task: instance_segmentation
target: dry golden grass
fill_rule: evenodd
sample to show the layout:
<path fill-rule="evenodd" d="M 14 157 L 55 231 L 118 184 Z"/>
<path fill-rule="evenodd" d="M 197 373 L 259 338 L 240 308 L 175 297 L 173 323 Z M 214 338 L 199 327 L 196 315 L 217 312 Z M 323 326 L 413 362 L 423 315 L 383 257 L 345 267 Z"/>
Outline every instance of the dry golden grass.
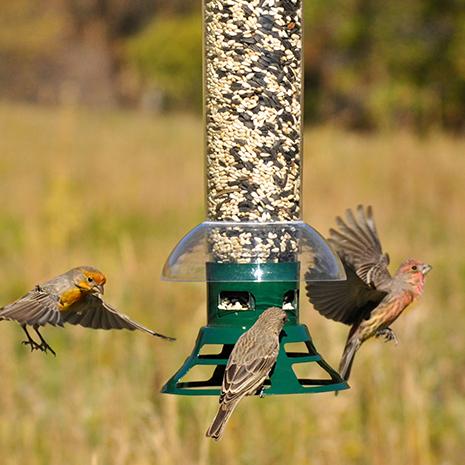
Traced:
<path fill-rule="evenodd" d="M 185 398 L 158 394 L 161 385 L 178 368 L 191 349 L 206 312 L 203 285 L 162 283 L 158 279 L 164 260 L 180 237 L 203 219 L 202 123 L 184 115 L 154 118 L 128 113 L 98 113 L 4 105 L 0 107 L 0 283 L 0 302 L 5 303 L 20 295 L 32 284 L 77 264 L 95 264 L 108 274 L 107 300 L 148 325 L 179 338 L 174 345 L 135 333 L 92 331 L 74 327 L 46 330 L 47 338 L 58 353 L 57 358 L 27 351 L 20 343 L 22 332 L 14 323 L 1 322 L 0 354 L 0 455 L 2 465 L 81 465 L 210 464 L 389 465 L 450 465 L 462 463 L 465 455 L 465 344 L 464 329 L 465 253 L 462 246 L 465 233 L 465 141 L 435 134 L 421 140 L 409 134 L 357 135 L 326 128 L 306 132 L 305 193 L 305 220 L 325 233 L 337 214 L 359 202 L 374 204 L 380 234 L 394 264 L 411 255 L 434 264 L 422 302 L 394 325 L 401 342 L 397 347 L 378 341 L 364 345 L 354 366 L 353 389 L 340 395 L 294 396 L 244 400 L 228 426 L 224 440 L 216 444 L 203 438 L 216 406 L 216 398 Z M 337 365 L 347 328 L 323 319 L 302 299 L 302 319 L 309 324 L 318 348 L 330 363 Z"/>

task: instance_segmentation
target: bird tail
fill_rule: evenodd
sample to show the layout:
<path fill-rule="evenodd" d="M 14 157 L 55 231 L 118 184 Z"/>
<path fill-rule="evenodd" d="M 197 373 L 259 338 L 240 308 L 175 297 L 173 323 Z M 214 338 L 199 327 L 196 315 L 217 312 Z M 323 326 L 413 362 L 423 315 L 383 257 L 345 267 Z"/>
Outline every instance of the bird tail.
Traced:
<path fill-rule="evenodd" d="M 346 381 L 349 379 L 351 370 L 355 355 L 361 344 L 360 340 L 356 337 L 352 336 L 348 340 L 344 349 L 339 368 L 339 372 L 342 378 Z"/>
<path fill-rule="evenodd" d="M 220 440 L 223 434 L 225 426 L 230 417 L 233 412 L 236 405 L 237 405 L 237 401 L 235 402 L 230 402 L 226 404 L 221 404 L 216 415 L 207 432 L 206 431 L 206 436 L 215 439 L 216 441 Z"/>

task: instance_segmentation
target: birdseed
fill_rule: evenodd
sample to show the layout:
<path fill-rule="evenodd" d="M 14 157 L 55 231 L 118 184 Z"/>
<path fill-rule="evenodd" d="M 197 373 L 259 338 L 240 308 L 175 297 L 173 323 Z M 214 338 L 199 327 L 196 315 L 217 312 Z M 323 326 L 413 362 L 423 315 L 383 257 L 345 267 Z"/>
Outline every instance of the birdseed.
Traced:
<path fill-rule="evenodd" d="M 302 0 L 204 0 L 205 28 L 205 89 L 207 180 L 207 208 L 209 221 L 242 222 L 278 222 L 300 220 L 301 147 L 302 43 Z M 222 262 L 273 262 L 295 260 L 297 244 L 288 228 L 276 231 L 275 237 L 268 237 L 269 229 L 252 238 L 239 227 L 226 233 L 220 227 L 211 235 L 210 242 L 215 260 Z"/>

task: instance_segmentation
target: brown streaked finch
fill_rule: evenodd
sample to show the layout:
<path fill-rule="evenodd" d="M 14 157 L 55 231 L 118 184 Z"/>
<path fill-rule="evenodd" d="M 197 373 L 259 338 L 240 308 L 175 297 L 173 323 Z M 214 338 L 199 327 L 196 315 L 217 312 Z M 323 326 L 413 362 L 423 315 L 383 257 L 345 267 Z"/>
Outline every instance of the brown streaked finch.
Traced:
<path fill-rule="evenodd" d="M 217 413 L 205 436 L 218 440 L 222 437 L 225 425 L 240 400 L 245 396 L 258 393 L 262 395 L 264 382 L 275 364 L 279 353 L 279 337 L 287 318 L 285 311 L 276 307 L 270 307 L 262 313 L 252 327 L 240 336 L 233 349 L 227 363 L 223 379 L 221 394 L 219 400 L 220 406 Z"/>
<path fill-rule="evenodd" d="M 24 296 L 0 309 L 0 320 L 13 320 L 18 322 L 28 338 L 22 343 L 30 346 L 31 350 L 49 351 L 55 355 L 54 351 L 45 340 L 39 331 L 39 327 L 49 324 L 55 326 L 62 326 L 67 323 L 95 329 L 117 329 L 140 330 L 161 338 L 173 340 L 174 339 L 155 332 L 134 321 L 103 301 L 102 297 L 106 280 L 105 275 L 95 268 L 90 266 L 81 266 L 72 269 L 65 273 L 43 283 L 37 285 Z M 26 327 L 31 325 L 40 340 L 40 344 L 33 340 Z"/>
<path fill-rule="evenodd" d="M 341 259 L 347 276 L 347 281 L 307 282 L 306 287 L 308 296 L 315 309 L 327 318 L 344 323 L 351 326 L 338 371 L 345 380 L 349 378 L 355 354 L 363 343 L 369 338 L 382 336 L 387 341 L 394 340 L 397 344 L 397 339 L 390 326 L 412 302 L 422 295 L 425 281 L 425 275 L 431 270 L 432 266 L 413 259 L 404 260 L 393 277 L 388 271 L 389 259 L 388 254 L 383 253 L 373 217 L 372 208 L 359 205 L 355 215 L 349 208 L 346 212 L 345 222 L 340 216 L 336 218 L 338 229 L 331 229 L 329 241 Z"/>

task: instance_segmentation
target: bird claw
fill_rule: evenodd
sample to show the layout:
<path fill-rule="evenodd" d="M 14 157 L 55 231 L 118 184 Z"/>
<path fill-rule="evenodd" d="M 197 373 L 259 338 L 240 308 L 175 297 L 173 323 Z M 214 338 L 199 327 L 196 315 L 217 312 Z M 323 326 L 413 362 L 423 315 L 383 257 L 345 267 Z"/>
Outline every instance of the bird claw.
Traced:
<path fill-rule="evenodd" d="M 387 342 L 394 341 L 395 345 L 399 344 L 398 343 L 398 340 L 393 330 L 389 328 L 384 328 L 386 329 L 378 330 L 375 335 L 378 339 L 378 337 L 383 337 L 386 343 Z"/>
<path fill-rule="evenodd" d="M 264 398 L 264 391 L 265 389 L 263 385 L 258 392 L 258 394 L 260 398 Z"/>
<path fill-rule="evenodd" d="M 42 352 L 47 353 L 49 350 L 56 358 L 56 353 L 46 342 L 42 342 L 39 347 Z"/>
<path fill-rule="evenodd" d="M 30 351 L 32 352 L 35 350 L 39 350 L 43 351 L 42 345 L 35 342 L 36 341 L 30 340 L 23 340 L 22 343 L 24 345 L 29 345 L 30 347 Z"/>
<path fill-rule="evenodd" d="M 57 355 L 56 354 L 54 350 L 46 343 L 42 342 L 43 343 L 39 344 L 31 339 L 32 340 L 26 340 L 22 341 L 23 346 L 24 345 L 29 345 L 30 347 L 30 351 L 32 352 L 35 350 L 39 350 L 42 352 L 46 353 L 49 351 L 55 356 Z"/>

